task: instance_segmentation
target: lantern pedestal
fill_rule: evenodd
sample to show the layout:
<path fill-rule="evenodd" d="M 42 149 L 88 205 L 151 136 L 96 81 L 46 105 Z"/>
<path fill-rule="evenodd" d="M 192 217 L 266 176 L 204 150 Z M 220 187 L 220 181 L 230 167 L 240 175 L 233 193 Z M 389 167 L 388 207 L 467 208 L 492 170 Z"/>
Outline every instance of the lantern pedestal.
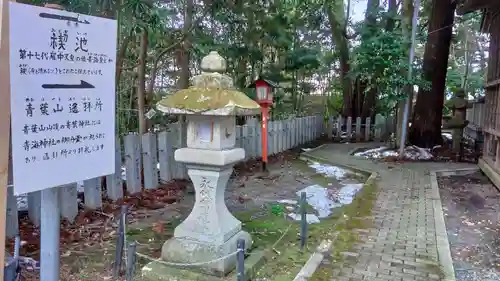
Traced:
<path fill-rule="evenodd" d="M 192 181 L 196 192 L 196 199 L 193 209 L 187 218 L 175 229 L 173 238 L 165 242 L 162 248 L 161 259 L 166 262 L 159 268 L 164 268 L 170 264 L 178 270 L 164 270 L 170 272 L 159 279 L 150 278 L 152 274 L 160 275 L 152 268 L 159 266 L 154 264 L 143 267 L 143 274 L 148 276 L 150 280 L 199 280 L 197 279 L 179 279 L 178 274 L 171 275 L 180 269 L 188 269 L 184 272 L 194 272 L 206 274 L 217 277 L 224 277 L 236 268 L 236 258 L 237 242 L 240 238 L 245 240 L 245 248 L 249 249 L 252 245 L 251 235 L 242 230 L 240 221 L 233 216 L 226 207 L 224 195 L 227 183 L 232 173 L 232 167 L 237 162 L 244 159 L 245 153 L 243 149 L 237 148 L 222 151 L 187 148 L 182 148 L 175 151 L 175 161 L 187 163 L 188 174 Z M 207 280 L 204 276 L 203 280 Z"/>
<path fill-rule="evenodd" d="M 175 161 L 187 163 L 188 174 L 192 181 L 196 192 L 196 199 L 195 204 L 189 216 L 175 229 L 174 237 L 166 242 L 162 248 L 162 260 L 178 263 L 202 263 L 218 259 L 222 260 L 194 267 L 198 271 L 218 276 L 224 276 L 235 268 L 236 262 L 236 255 L 229 255 L 237 251 L 237 239 L 244 239 L 246 248 L 250 248 L 252 244 L 251 235 L 241 230 L 241 222 L 234 217 L 228 210 L 225 203 L 225 189 L 232 172 L 233 165 L 244 158 L 245 154 L 244 150 L 239 148 L 222 151 L 185 148 L 175 151 Z"/>

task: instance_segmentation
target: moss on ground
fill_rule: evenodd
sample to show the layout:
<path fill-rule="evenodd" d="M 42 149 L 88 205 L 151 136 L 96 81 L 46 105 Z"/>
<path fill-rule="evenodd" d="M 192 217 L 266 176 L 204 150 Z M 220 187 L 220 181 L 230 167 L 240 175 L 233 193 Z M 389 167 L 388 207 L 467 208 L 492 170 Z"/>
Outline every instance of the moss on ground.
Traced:
<path fill-rule="evenodd" d="M 300 248 L 299 223 L 288 220 L 281 215 L 274 212 L 269 207 L 266 213 L 256 218 L 250 213 L 236 215 L 243 223 L 243 228 L 251 234 L 254 240 L 254 246 L 258 248 L 265 248 L 267 252 L 266 256 L 267 260 L 263 268 L 257 272 L 257 277 L 264 278 L 274 281 L 292 280 L 304 265 L 321 241 L 326 240 L 333 241 L 331 253 L 332 266 L 320 268 L 310 280 L 318 281 L 331 280 L 333 269 L 331 267 L 343 262 L 343 253 L 350 250 L 359 239 L 356 230 L 360 229 L 369 228 L 371 224 L 370 218 L 376 195 L 376 185 L 370 184 L 364 187 L 356 196 L 352 204 L 344 206 L 334 211 L 334 215 L 316 224 L 309 225 L 307 245 L 302 252 Z"/>
<path fill-rule="evenodd" d="M 343 253 L 350 250 L 359 239 L 356 230 L 370 227 L 370 220 L 371 212 L 376 196 L 376 185 L 367 185 L 357 194 L 352 203 L 335 210 L 333 215 L 317 224 L 308 225 L 308 240 L 304 250 L 300 250 L 300 224 L 285 217 L 285 206 L 278 204 L 271 205 L 263 209 L 241 212 L 233 214 L 242 222 L 243 229 L 250 233 L 254 241 L 253 247 L 265 250 L 266 260 L 263 267 L 257 271 L 256 276 L 272 281 L 291 281 L 307 261 L 320 243 L 324 240 L 332 240 L 330 264 L 321 266 L 310 280 L 315 281 L 331 281 L 333 270 L 344 261 Z M 180 218 L 163 224 L 139 228 L 131 226 L 127 231 L 127 240 L 138 242 L 138 252 L 157 258 L 163 243 L 172 236 L 175 228 L 181 222 Z M 85 275 L 86 268 L 110 268 L 114 253 L 114 241 L 109 241 L 104 254 L 102 248 L 95 251 L 95 255 L 86 255 L 85 259 L 79 258 L 79 262 L 74 265 L 76 274 L 82 280 L 90 280 L 95 277 Z M 138 258 L 138 269 L 150 261 Z M 313 211 L 312 207 L 307 205 L 307 211 Z M 435 269 L 436 274 L 440 276 L 439 269 Z"/>
<path fill-rule="evenodd" d="M 361 183 L 366 181 L 368 176 L 366 174 L 355 171 L 354 172 L 351 168 L 347 168 L 339 165 L 334 165 L 327 162 L 318 160 L 313 161 L 307 160 L 298 159 L 290 162 L 294 169 L 305 173 L 313 182 L 319 185 L 326 187 L 331 186 L 333 182 L 334 184 L 340 180 L 334 177 L 330 177 L 324 174 L 318 173 L 315 169 L 310 167 L 309 165 L 314 162 L 327 166 L 336 167 L 349 171 L 344 176 L 343 180 L 350 180 Z"/>
<path fill-rule="evenodd" d="M 372 183 L 365 185 L 363 189 L 358 193 L 352 204 L 344 206 L 341 211 L 341 217 L 337 219 L 336 226 L 329 231 L 333 241 L 329 258 L 331 262 L 327 265 L 320 266 L 309 280 L 312 281 L 332 281 L 334 269 L 342 267 L 340 266 L 345 262 L 344 252 L 349 252 L 356 243 L 359 242 L 358 230 L 370 228 L 372 223 L 371 219 L 372 211 L 375 203 L 377 192 L 376 184 Z"/>

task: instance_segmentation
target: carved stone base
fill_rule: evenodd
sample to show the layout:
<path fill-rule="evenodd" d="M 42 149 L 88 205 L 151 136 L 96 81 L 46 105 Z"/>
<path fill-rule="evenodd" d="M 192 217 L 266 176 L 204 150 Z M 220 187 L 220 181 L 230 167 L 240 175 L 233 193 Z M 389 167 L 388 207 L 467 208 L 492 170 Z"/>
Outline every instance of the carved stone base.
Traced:
<path fill-rule="evenodd" d="M 182 238 L 173 238 L 165 242 L 162 248 L 161 258 L 166 262 L 191 264 L 196 263 L 204 263 L 202 264 L 193 266 L 177 267 L 189 269 L 191 271 L 199 272 L 220 277 L 223 277 L 230 272 L 235 269 L 236 263 L 236 255 L 226 256 L 237 251 L 237 242 L 240 238 L 245 240 L 245 247 L 247 251 L 252 245 L 251 235 L 244 231 L 240 231 L 224 243 L 220 244 L 202 242 L 194 240 Z M 210 262 L 214 260 L 218 261 Z"/>
<path fill-rule="evenodd" d="M 224 277 L 215 276 L 193 271 L 192 270 L 169 266 L 161 261 L 152 261 L 142 268 L 142 280 L 147 281 L 234 281 L 242 276 L 237 276 L 237 269 L 234 270 Z M 259 270 L 266 261 L 265 256 L 266 250 L 252 250 L 245 259 L 243 281 L 253 280 Z"/>
<path fill-rule="evenodd" d="M 174 231 L 174 237 L 166 242 L 162 249 L 162 259 L 168 262 L 191 264 L 196 263 L 204 263 L 198 266 L 190 267 L 188 269 L 215 275 L 223 276 L 235 268 L 236 261 L 236 255 L 226 256 L 236 251 L 238 239 L 244 239 L 246 248 L 250 248 L 252 244 L 250 235 L 246 232 L 242 231 L 241 222 L 230 213 L 225 203 L 225 190 L 229 179 L 232 173 L 234 163 L 244 158 L 244 150 L 237 148 L 223 151 L 188 148 L 183 148 L 176 151 L 175 160 L 186 163 L 188 174 L 192 181 L 196 193 L 194 206 L 190 214 Z"/>

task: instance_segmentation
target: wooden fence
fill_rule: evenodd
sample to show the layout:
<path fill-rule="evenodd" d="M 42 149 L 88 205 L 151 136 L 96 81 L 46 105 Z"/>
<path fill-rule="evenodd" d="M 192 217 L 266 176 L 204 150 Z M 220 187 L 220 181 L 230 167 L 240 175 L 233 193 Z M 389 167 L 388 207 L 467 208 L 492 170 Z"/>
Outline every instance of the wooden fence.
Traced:
<path fill-rule="evenodd" d="M 85 208 L 98 209 L 102 207 L 104 197 L 114 201 L 123 198 L 125 192 L 132 194 L 138 193 L 143 189 L 155 189 L 162 183 L 168 182 L 174 179 L 188 179 L 184 165 L 174 160 L 174 151 L 181 146 L 181 129 L 179 123 L 169 124 L 168 130 L 155 133 L 148 133 L 142 136 L 134 133 L 128 134 L 118 139 L 116 154 L 116 173 L 106 176 L 106 189 L 103 195 L 101 178 L 88 179 L 80 183 L 74 183 L 58 187 L 59 191 L 60 211 L 62 217 L 70 221 L 74 220 L 78 213 L 78 193 L 83 192 Z M 324 122 L 323 116 L 310 116 L 298 118 L 268 122 L 268 154 L 272 155 L 282 152 L 318 138 L 324 131 Z M 27 211 L 31 221 L 36 225 L 40 225 L 40 192 L 33 192 L 26 195 L 13 196 L 13 186 L 9 184 L 7 207 L 7 236 L 12 237 L 18 233 L 18 206 Z M 255 118 L 250 118 L 245 126 L 237 126 L 236 145 L 246 150 L 246 160 L 262 156 L 260 122 Z M 141 166 L 144 178 L 141 184 Z"/>
<path fill-rule="evenodd" d="M 466 112 L 466 118 L 469 122 L 467 126 L 464 129 L 464 137 L 469 141 L 478 141 L 483 142 L 482 138 L 485 121 L 485 112 L 486 114 L 485 108 L 486 106 L 484 102 L 484 97 L 472 102 L 472 107 L 468 108 Z"/>
<path fill-rule="evenodd" d="M 364 120 L 360 117 L 354 119 L 351 117 L 343 118 L 342 116 L 334 117 L 330 117 L 327 130 L 330 139 L 340 141 L 382 141 L 387 139 L 394 130 L 394 118 L 391 116 L 385 117 L 378 113 L 373 120 L 369 117 Z"/>

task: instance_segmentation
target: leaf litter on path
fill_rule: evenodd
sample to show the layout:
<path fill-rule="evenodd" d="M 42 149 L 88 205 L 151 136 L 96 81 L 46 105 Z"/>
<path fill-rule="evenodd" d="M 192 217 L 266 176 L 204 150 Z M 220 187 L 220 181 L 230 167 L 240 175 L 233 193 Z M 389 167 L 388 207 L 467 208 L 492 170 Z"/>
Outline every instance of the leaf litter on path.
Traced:
<path fill-rule="evenodd" d="M 454 265 L 457 281 L 500 281 L 500 231 L 500 219 L 498 215 L 500 208 L 498 201 L 499 192 L 488 180 L 485 176 L 478 172 L 467 176 L 451 176 L 438 178 L 441 197 Z"/>

